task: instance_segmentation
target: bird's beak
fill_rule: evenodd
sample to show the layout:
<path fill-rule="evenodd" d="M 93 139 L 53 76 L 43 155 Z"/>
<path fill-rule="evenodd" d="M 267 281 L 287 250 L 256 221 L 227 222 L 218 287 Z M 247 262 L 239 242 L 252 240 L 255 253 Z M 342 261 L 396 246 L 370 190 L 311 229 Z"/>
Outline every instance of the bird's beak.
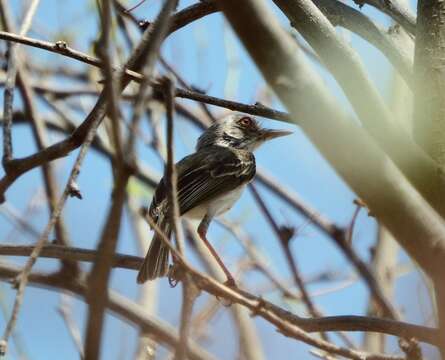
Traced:
<path fill-rule="evenodd" d="M 267 129 L 262 129 L 261 132 L 260 138 L 264 141 L 272 140 L 272 139 L 284 136 L 290 135 L 294 132 L 285 130 Z"/>

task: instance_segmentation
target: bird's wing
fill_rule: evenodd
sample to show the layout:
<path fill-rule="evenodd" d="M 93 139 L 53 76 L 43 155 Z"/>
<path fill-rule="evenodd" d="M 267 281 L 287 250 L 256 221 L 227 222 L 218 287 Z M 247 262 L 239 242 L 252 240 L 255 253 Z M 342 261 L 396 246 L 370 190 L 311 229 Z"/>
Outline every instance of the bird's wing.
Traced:
<path fill-rule="evenodd" d="M 236 150 L 236 152 L 226 148 L 216 146 L 203 149 L 186 157 L 176 164 L 177 174 L 177 188 L 180 213 L 183 214 L 194 208 L 227 192 L 235 189 L 239 186 L 251 180 L 255 174 L 255 160 L 253 155 L 249 152 Z M 150 209 L 150 215 L 156 215 L 161 204 L 166 204 L 166 189 L 164 181 L 162 179 L 155 193 Z"/>

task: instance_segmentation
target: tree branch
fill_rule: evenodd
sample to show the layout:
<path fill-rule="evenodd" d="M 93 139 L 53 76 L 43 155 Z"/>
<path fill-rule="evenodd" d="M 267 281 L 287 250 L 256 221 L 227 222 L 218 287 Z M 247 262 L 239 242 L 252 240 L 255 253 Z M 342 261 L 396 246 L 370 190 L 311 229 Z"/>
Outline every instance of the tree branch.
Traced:
<path fill-rule="evenodd" d="M 357 53 L 344 41 L 337 34 L 334 27 L 311 1 L 307 0 L 288 1 L 284 0 L 273 0 L 289 19 L 294 27 L 300 32 L 316 51 L 343 90 L 366 130 L 380 146 L 418 191 L 440 215 L 445 216 L 445 185 L 444 180 L 440 174 L 441 169 L 402 129 L 395 126 L 390 113 L 377 90 L 371 82 Z"/>
<path fill-rule="evenodd" d="M 34 93 L 33 88 L 29 85 L 27 72 L 18 59 L 15 59 L 13 68 L 23 100 L 25 111 L 30 120 L 33 133 L 39 151 L 47 147 L 47 137 L 45 124 L 40 117 L 34 101 Z M 53 213 L 57 204 L 58 194 L 57 184 L 52 165 L 48 163 L 42 165 L 42 171 L 49 208 L 49 217 Z M 68 234 L 62 217 L 60 217 L 55 225 L 55 229 L 58 241 L 62 244 L 69 245 Z M 31 24 L 31 20 L 37 8 L 39 1 L 33 1 L 25 17 L 25 20 L 21 27 L 20 35 L 24 35 Z M 14 28 L 9 14 L 9 10 L 3 2 L 0 2 L 4 28 L 8 31 L 12 31 Z M 63 261 L 64 270 L 73 277 L 78 270 L 75 263 Z M 4 169 L 8 172 L 12 158 L 12 146 L 10 157 L 5 146 Z M 7 125 L 8 117 L 14 115 L 9 113 L 12 109 L 12 103 L 6 112 L 6 107 L 4 114 L 4 129 L 11 128 L 11 123 Z M 5 89 L 5 106 L 8 95 L 8 77 L 7 77 Z M 13 60 L 16 51 L 12 46 L 9 60 Z M 4 133 L 4 138 L 5 144 L 8 143 L 10 134 Z M 13 121 L 13 117 L 8 121 Z"/>
<path fill-rule="evenodd" d="M 261 0 L 245 0 L 242 4 L 233 0 L 219 2 L 229 20 L 243 43 L 270 85 L 282 101 L 291 111 L 293 117 L 300 116 L 300 126 L 328 160 L 351 187 L 365 202 L 378 219 L 384 223 L 406 250 L 431 277 L 442 272 L 445 255 L 445 227 L 441 218 L 415 190 L 375 143 L 355 124 L 348 122 L 335 101 L 327 91 L 321 79 L 303 59 L 294 42 L 267 9 Z"/>
<path fill-rule="evenodd" d="M 417 4 L 418 22 L 416 36 L 415 61 L 415 69 L 416 87 L 414 95 L 414 137 L 418 142 L 430 155 L 439 166 L 445 166 L 445 142 L 444 138 L 445 130 L 445 100 L 441 95 L 445 90 L 445 68 L 444 64 L 445 54 L 445 19 L 444 4 L 437 0 L 419 0 Z M 438 314 L 442 343 L 442 356 L 445 357 L 445 288 L 443 284 L 445 269 L 438 273 L 434 281 Z"/>
<path fill-rule="evenodd" d="M 299 327 L 292 324 L 286 319 L 287 312 L 261 298 L 257 298 L 248 293 L 236 288 L 234 289 L 220 283 L 212 278 L 202 274 L 190 266 L 186 258 L 172 245 L 167 237 L 150 217 L 145 218 L 155 232 L 160 236 L 164 244 L 169 248 L 176 260 L 176 265 L 181 266 L 181 270 L 187 272 L 192 278 L 195 284 L 201 289 L 211 293 L 216 296 L 223 297 L 232 302 L 240 303 L 250 309 L 255 315 L 259 315 L 276 326 L 278 331 L 284 335 L 306 343 L 333 354 L 356 360 L 361 360 L 364 358 L 370 359 L 403 360 L 400 357 L 377 354 L 367 354 L 346 348 L 341 347 L 321 339 L 316 339 L 312 337 Z M 253 298 L 256 300 L 251 302 Z"/>
<path fill-rule="evenodd" d="M 129 322 L 154 338 L 159 342 L 172 348 L 176 348 L 178 344 L 178 338 L 177 331 L 170 325 L 160 320 L 147 316 L 144 310 L 139 305 L 111 290 L 110 289 L 107 300 L 107 307 L 115 314 Z M 78 281 L 68 280 L 59 274 L 49 274 L 31 273 L 29 279 L 31 284 L 47 288 L 58 291 L 62 289 L 81 297 L 85 301 L 87 286 L 84 282 L 77 280 Z M 215 358 L 193 342 L 189 343 L 189 357 L 194 360 L 215 360 Z M 21 270 L 10 265 L 0 264 L 0 278 L 6 280 L 15 279 Z M 143 259 L 140 259 L 141 264 Z"/>
<path fill-rule="evenodd" d="M 394 21 L 404 27 L 406 31 L 412 35 L 416 35 L 416 16 L 407 8 L 405 4 L 397 0 L 352 0 L 361 7 L 365 4 L 369 4 L 379 10 L 391 17 Z"/>
<path fill-rule="evenodd" d="M 359 11 L 352 8 L 344 3 L 337 0 L 315 0 L 314 4 L 318 7 L 334 26 L 341 26 L 360 36 L 381 51 L 392 64 L 395 70 L 399 72 L 408 85 L 413 89 L 414 88 L 413 73 L 413 53 L 412 48 L 407 48 L 405 44 L 392 34 L 395 31 L 402 31 L 396 29 L 387 31 L 381 28 L 368 17 Z M 411 43 L 413 43 L 412 39 L 410 38 Z"/>
<path fill-rule="evenodd" d="M 289 322 L 309 332 L 338 331 L 368 331 L 388 334 L 396 336 L 409 338 L 414 337 L 420 340 L 434 345 L 438 345 L 438 330 L 423 326 L 410 324 L 393 320 L 361 316 L 335 316 L 319 318 L 302 318 L 276 306 L 267 301 L 253 295 L 242 292 L 247 298 L 263 302 L 265 306 L 278 314 L 282 314 Z M 42 248 L 40 257 L 59 259 L 72 259 L 77 261 L 92 262 L 96 261 L 97 257 L 97 251 L 87 249 L 68 247 L 57 245 L 47 245 Z M 114 254 L 111 259 L 112 267 L 129 269 L 138 271 L 143 261 L 143 258 L 135 256 L 119 254 Z M 28 256 L 34 248 L 33 246 L 11 245 L 0 245 L 0 255 L 5 256 Z M 216 296 L 226 297 L 218 292 L 212 290 L 210 293 Z"/>

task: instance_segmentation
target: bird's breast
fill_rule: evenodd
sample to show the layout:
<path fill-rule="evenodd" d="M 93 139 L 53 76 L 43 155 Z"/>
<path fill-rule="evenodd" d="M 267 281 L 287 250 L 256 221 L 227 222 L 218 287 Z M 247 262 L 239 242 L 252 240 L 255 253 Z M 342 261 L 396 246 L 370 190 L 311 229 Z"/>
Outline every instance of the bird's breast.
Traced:
<path fill-rule="evenodd" d="M 246 185 L 242 185 L 237 188 L 226 193 L 212 200 L 206 202 L 192 209 L 185 214 L 186 217 L 192 219 L 197 219 L 201 220 L 206 214 L 213 216 L 211 217 L 220 215 L 226 212 L 231 209 L 236 202 L 240 197 Z"/>

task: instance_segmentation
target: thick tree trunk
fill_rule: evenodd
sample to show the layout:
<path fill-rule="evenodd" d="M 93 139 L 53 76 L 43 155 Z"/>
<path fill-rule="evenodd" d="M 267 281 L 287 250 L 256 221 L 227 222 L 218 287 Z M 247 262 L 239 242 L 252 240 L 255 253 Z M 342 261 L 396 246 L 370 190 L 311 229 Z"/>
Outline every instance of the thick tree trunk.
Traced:
<path fill-rule="evenodd" d="M 445 3 L 441 0 L 418 0 L 418 13 L 415 54 L 415 82 L 416 80 L 414 119 L 415 139 L 430 155 L 440 165 L 445 165 L 445 49 Z"/>
<path fill-rule="evenodd" d="M 445 3 L 441 0 L 418 0 L 418 15 L 416 37 L 415 60 L 415 79 L 416 83 L 415 94 L 414 121 L 414 136 L 416 140 L 440 166 L 445 166 L 445 44 Z M 442 356 L 445 357 L 445 301 L 444 270 L 439 274 L 435 274 L 433 278 L 435 289 L 442 343 Z"/>

